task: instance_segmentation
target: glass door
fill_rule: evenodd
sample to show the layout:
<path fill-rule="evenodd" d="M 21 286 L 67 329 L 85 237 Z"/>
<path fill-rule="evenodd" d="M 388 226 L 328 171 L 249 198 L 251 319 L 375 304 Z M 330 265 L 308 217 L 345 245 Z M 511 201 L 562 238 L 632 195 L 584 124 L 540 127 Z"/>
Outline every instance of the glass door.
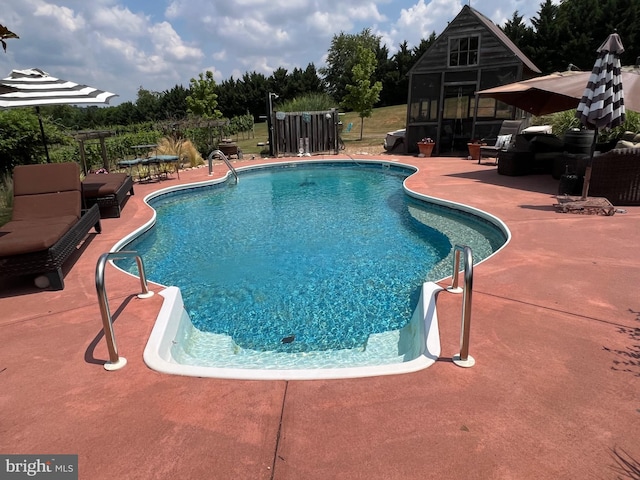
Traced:
<path fill-rule="evenodd" d="M 471 84 L 455 85 L 444 85 L 444 93 L 442 119 L 440 135 L 440 153 L 467 156 L 467 144 L 471 139 L 475 106 L 475 92 L 477 89 L 476 83 Z"/>

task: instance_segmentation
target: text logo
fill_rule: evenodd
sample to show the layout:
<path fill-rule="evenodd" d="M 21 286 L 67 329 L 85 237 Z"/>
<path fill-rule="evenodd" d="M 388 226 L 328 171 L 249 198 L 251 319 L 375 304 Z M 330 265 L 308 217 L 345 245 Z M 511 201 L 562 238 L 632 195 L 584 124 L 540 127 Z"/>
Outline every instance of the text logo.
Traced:
<path fill-rule="evenodd" d="M 36 479 L 55 480 L 78 480 L 78 455 L 6 455 L 0 454 L 0 480 Z"/>

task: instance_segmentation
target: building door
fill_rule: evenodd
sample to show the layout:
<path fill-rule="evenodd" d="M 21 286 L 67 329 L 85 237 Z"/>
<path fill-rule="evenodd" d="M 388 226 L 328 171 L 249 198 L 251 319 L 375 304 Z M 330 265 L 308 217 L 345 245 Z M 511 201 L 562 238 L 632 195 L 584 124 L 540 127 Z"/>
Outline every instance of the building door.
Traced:
<path fill-rule="evenodd" d="M 439 146 L 440 144 L 440 154 L 446 155 L 467 156 L 467 144 L 471 139 L 475 106 L 475 91 L 478 89 L 476 83 L 468 84 L 445 85 L 444 90 L 441 120 Z"/>

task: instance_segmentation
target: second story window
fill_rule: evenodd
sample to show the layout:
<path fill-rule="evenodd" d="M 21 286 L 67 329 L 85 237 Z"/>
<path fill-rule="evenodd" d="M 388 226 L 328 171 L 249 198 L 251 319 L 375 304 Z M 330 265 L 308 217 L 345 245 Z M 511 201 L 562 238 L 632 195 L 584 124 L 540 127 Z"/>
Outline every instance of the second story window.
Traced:
<path fill-rule="evenodd" d="M 453 67 L 458 66 L 469 66 L 478 64 L 478 60 L 479 36 L 469 36 L 471 37 L 455 38 L 449 38 L 449 66 Z"/>

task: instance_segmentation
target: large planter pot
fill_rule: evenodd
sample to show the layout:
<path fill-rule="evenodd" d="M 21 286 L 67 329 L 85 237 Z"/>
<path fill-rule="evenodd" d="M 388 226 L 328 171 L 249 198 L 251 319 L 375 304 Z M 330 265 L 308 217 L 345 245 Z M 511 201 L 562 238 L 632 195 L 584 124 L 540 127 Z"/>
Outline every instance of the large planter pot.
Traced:
<path fill-rule="evenodd" d="M 430 157 L 432 153 L 435 143 L 419 142 L 417 142 L 418 147 L 420 156 Z"/>
<path fill-rule="evenodd" d="M 483 144 L 469 143 L 468 142 L 469 159 L 476 160 L 480 160 L 480 149 L 482 145 Z"/>

